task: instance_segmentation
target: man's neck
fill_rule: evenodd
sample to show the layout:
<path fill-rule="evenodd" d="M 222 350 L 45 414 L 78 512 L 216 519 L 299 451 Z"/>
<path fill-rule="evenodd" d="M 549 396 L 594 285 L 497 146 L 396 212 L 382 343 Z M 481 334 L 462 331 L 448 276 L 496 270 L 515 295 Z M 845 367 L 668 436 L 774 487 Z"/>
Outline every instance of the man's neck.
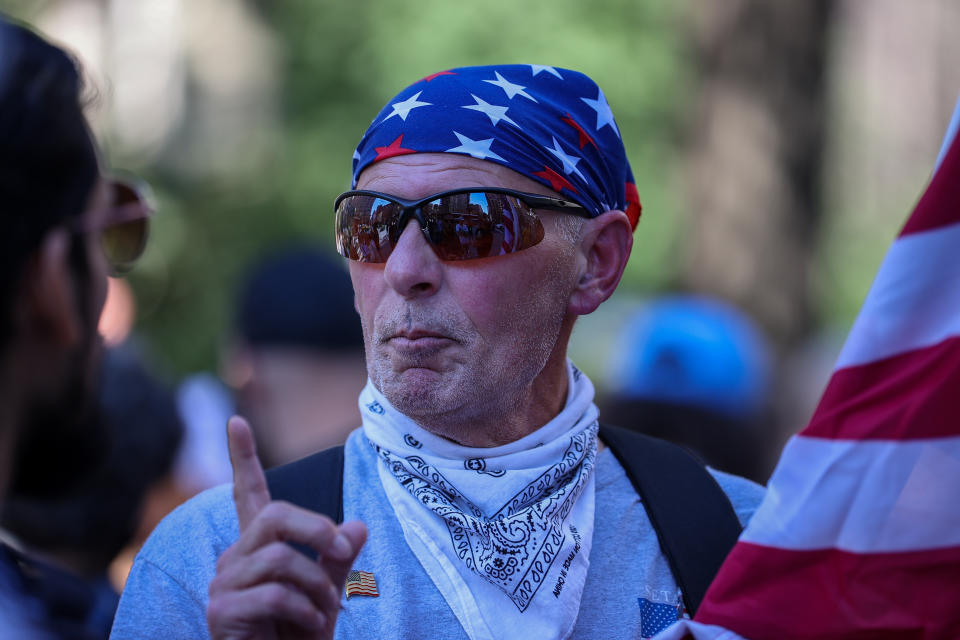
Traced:
<path fill-rule="evenodd" d="M 566 404 L 568 389 L 568 377 L 565 357 L 559 367 L 551 362 L 532 383 L 509 401 L 500 401 L 501 406 L 482 406 L 483 414 L 466 416 L 461 413 L 452 417 L 442 417 L 437 420 L 416 420 L 420 426 L 434 434 L 466 447 L 489 448 L 500 446 L 522 439 L 546 424 L 560 413 Z"/>

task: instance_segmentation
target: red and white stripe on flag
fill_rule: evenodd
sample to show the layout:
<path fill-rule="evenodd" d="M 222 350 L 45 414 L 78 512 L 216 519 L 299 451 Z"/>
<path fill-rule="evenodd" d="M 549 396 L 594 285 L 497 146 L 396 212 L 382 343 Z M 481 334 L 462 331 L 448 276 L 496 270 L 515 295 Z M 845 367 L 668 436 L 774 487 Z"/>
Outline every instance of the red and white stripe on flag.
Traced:
<path fill-rule="evenodd" d="M 378 597 L 379 594 L 376 581 L 373 573 L 364 571 L 351 570 L 348 575 L 345 585 L 345 592 L 348 599 L 352 596 L 359 595 Z"/>
<path fill-rule="evenodd" d="M 960 136 L 954 135 L 927 189 L 885 259 L 843 349 L 836 368 L 810 424 L 787 444 L 771 480 L 766 498 L 711 585 L 693 623 L 683 623 L 663 633 L 659 638 L 735 639 L 948 639 L 960 638 L 960 322 Z"/>

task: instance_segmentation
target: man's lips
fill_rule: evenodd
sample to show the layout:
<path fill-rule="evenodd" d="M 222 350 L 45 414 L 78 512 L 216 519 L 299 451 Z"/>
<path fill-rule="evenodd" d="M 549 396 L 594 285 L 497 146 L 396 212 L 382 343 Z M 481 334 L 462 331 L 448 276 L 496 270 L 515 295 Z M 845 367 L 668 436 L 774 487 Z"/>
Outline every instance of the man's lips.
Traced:
<path fill-rule="evenodd" d="M 447 346 L 455 341 L 451 338 L 438 333 L 424 330 L 415 330 L 413 331 L 405 331 L 397 333 L 388 338 L 387 343 L 393 347 L 405 351 L 430 351 Z"/>

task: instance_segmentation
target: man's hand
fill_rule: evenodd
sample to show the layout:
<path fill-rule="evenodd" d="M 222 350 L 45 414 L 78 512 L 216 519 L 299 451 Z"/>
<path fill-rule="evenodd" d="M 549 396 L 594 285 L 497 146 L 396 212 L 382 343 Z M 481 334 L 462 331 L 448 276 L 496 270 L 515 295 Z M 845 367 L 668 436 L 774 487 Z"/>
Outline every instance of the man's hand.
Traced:
<path fill-rule="evenodd" d="M 347 522 L 338 527 L 327 517 L 284 502 L 271 501 L 264 473 L 259 461 L 250 427 L 244 419 L 234 416 L 228 423 L 228 439 L 234 478 L 233 494 L 241 536 L 218 559 L 216 576 L 211 582 L 207 619 L 211 637 L 217 639 L 307 638 L 332 639 L 346 577 L 367 536 L 366 527 L 361 522 Z M 286 540 L 307 545 L 318 551 L 318 560 L 312 560 L 288 545 Z"/>

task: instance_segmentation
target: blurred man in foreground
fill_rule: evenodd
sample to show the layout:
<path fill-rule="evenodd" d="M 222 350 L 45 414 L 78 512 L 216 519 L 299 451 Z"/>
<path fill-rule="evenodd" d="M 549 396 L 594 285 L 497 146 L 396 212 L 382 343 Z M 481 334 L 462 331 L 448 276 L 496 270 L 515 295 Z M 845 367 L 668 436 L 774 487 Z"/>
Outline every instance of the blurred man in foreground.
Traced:
<path fill-rule="evenodd" d="M 58 495 L 86 466 L 96 462 L 97 435 L 78 428 L 90 408 L 100 345 L 96 327 L 105 296 L 107 270 L 127 267 L 144 246 L 148 208 L 132 188 L 101 175 L 96 149 L 82 112 L 80 94 L 82 87 L 76 66 L 66 54 L 31 32 L 0 17 L 0 208 L 4 226 L 0 239 L 0 447 L 0 498 L 12 489 L 22 496 L 43 497 Z M 6 638 L 46 637 L 44 603 L 32 594 L 24 564 L 30 561 L 5 545 L 0 547 L 0 626 Z"/>
<path fill-rule="evenodd" d="M 647 455 L 652 468 L 664 459 L 691 462 L 671 445 L 599 425 L 592 384 L 565 356 L 576 317 L 593 311 L 614 292 L 629 255 L 641 207 L 617 126 L 600 87 L 579 72 L 536 65 L 456 68 L 429 76 L 402 91 L 377 116 L 354 154 L 354 190 L 336 200 L 337 247 L 348 263 L 364 335 L 369 382 L 359 396 L 362 424 L 336 458 L 332 450 L 271 472 L 269 489 L 245 421 L 236 418 L 228 425 L 235 484 L 200 495 L 162 522 L 139 556 L 121 601 L 112 637 L 329 638 L 633 638 L 650 634 L 680 616 L 693 590 L 680 588 L 685 566 L 711 564 L 683 554 L 676 570 L 660 547 L 693 530 L 705 541 L 732 520 L 732 540 L 761 497 L 761 489 L 748 481 L 694 466 L 687 490 L 679 464 L 645 484 L 625 471 L 644 473 L 631 454 Z M 695 517 L 716 507 L 725 519 L 668 531 L 655 528 L 644 507 Z M 286 498 L 302 504 L 339 493 L 326 517 L 276 498 Z M 313 562 L 284 541 L 304 544 L 320 557 Z M 676 478 L 676 495 L 650 497 Z M 639 486 L 654 492 L 641 501 Z"/>
<path fill-rule="evenodd" d="M 98 464 L 71 479 L 71 486 L 59 495 L 42 498 L 22 498 L 14 492 L 7 495 L 0 521 L 4 532 L 31 560 L 32 583 L 42 590 L 41 596 L 50 611 L 51 625 L 61 636 L 87 640 L 108 638 L 119 597 L 118 590 L 107 577 L 111 564 L 126 545 L 133 543 L 150 494 L 164 483 L 180 444 L 183 429 L 171 391 L 147 371 L 132 347 L 108 349 L 104 354 L 96 412 L 90 418 L 105 435 L 94 442 L 105 451 Z"/>

